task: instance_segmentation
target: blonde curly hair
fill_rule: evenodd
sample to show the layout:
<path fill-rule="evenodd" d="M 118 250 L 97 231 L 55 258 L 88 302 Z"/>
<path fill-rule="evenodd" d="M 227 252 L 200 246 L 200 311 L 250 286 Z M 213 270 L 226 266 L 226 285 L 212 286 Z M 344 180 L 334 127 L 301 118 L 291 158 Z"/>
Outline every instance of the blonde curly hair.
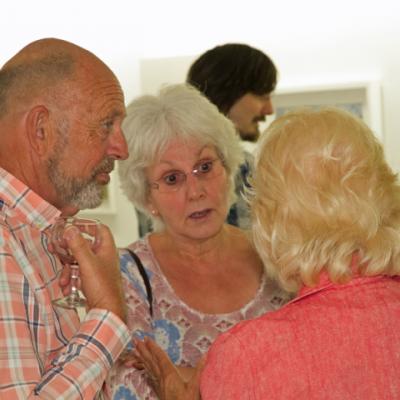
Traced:
<path fill-rule="evenodd" d="M 318 111 L 305 109 L 286 114 L 273 122 L 261 139 L 255 161 L 255 171 L 251 183 L 253 187 L 248 195 L 252 211 L 254 241 L 269 273 L 276 278 L 286 290 L 296 291 L 303 285 L 312 286 L 316 284 L 322 270 L 326 271 L 333 282 L 340 283 L 349 280 L 352 274 L 351 261 L 354 254 L 358 254 L 360 260 L 358 273 L 370 276 L 379 274 L 396 275 L 400 273 L 399 251 L 400 247 L 400 188 L 397 178 L 385 160 L 382 147 L 366 124 L 346 111 L 334 108 L 327 108 Z"/>

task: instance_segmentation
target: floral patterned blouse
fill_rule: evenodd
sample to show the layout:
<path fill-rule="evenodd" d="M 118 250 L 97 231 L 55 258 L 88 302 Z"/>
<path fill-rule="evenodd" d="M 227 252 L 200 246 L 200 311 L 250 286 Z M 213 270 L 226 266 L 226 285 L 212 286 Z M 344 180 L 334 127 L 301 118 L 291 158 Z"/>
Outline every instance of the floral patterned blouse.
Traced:
<path fill-rule="evenodd" d="M 253 299 L 239 310 L 226 314 L 205 314 L 190 307 L 179 298 L 163 274 L 155 258 L 147 236 L 129 246 L 141 260 L 151 284 L 153 299 L 153 317 L 151 317 L 145 284 L 134 261 L 129 253 L 125 249 L 120 249 L 120 262 L 124 283 L 124 287 L 128 309 L 128 324 L 133 336 L 142 339 L 146 336 L 151 337 L 162 348 L 166 351 L 173 362 L 178 366 L 195 366 L 200 358 L 208 349 L 218 335 L 226 331 L 240 321 L 254 318 L 269 311 L 276 310 L 289 300 L 289 296 L 279 288 L 264 275 L 259 288 Z M 148 383 L 146 373 L 132 368 L 127 368 L 121 365 L 116 365 L 110 373 L 106 383 L 106 392 L 108 397 L 114 400 L 137 400 L 158 399 Z"/>

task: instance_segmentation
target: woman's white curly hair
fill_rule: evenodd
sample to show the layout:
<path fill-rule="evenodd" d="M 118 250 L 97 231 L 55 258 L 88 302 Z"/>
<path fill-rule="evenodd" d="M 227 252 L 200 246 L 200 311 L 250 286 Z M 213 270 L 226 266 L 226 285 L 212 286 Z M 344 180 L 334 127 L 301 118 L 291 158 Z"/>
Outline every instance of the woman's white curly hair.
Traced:
<path fill-rule="evenodd" d="M 211 145 L 215 148 L 227 171 L 230 183 L 228 199 L 231 205 L 235 200 L 234 189 L 234 178 L 240 164 L 243 160 L 243 151 L 240 145 L 240 138 L 231 121 L 219 112 L 217 108 L 196 89 L 187 84 L 168 85 L 161 89 L 158 95 L 144 95 L 132 101 L 127 109 L 127 116 L 123 124 L 123 128 L 129 148 L 129 159 L 119 162 L 118 169 L 122 190 L 131 202 L 140 210 L 150 217 L 156 230 L 162 228 L 162 221 L 152 215 L 147 208 L 149 189 L 145 170 L 154 163 L 166 149 L 170 142 L 177 139 L 184 141 L 197 140 L 200 144 Z"/>

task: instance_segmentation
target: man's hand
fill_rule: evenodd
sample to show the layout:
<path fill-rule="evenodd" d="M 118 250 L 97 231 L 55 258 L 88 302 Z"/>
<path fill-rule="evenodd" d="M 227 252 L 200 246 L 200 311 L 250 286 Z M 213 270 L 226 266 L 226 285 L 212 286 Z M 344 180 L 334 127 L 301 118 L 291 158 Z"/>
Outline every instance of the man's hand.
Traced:
<path fill-rule="evenodd" d="M 70 283 L 71 279 L 71 270 L 70 265 L 66 264 L 64 264 L 63 268 L 61 271 L 59 278 L 59 282 L 58 282 L 64 296 L 68 296 L 71 292 L 71 287 Z M 80 280 L 78 277 L 78 284 L 77 286 L 80 290 Z"/>
<path fill-rule="evenodd" d="M 92 250 L 88 241 L 83 238 L 77 228 L 73 226 L 67 227 L 64 234 L 64 238 L 66 239 L 69 249 L 79 265 L 79 271 L 81 283 L 81 288 L 87 300 L 89 309 L 96 308 L 105 309 L 111 311 L 121 318 L 125 323 L 126 319 L 126 306 L 122 288 L 118 254 L 114 242 L 111 232 L 105 225 L 99 225 L 99 232 L 100 242 L 96 249 Z M 64 270 L 62 276 L 61 285 L 65 284 L 63 290 L 69 281 L 68 270 Z"/>

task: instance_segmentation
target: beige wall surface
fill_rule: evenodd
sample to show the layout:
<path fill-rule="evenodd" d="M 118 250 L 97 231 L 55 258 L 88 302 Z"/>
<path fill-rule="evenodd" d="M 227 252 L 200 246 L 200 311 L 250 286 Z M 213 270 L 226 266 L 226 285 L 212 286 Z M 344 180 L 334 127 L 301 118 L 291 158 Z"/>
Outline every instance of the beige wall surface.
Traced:
<path fill-rule="evenodd" d="M 375 116 L 373 128 L 384 144 L 389 162 L 396 170 L 400 171 L 400 143 L 398 111 L 400 103 L 400 3 L 390 0 L 373 1 L 339 0 L 332 2 L 313 0 L 272 2 L 263 0 L 236 1 L 232 0 L 210 1 L 180 0 L 141 2 L 124 0 L 104 1 L 87 1 L 73 0 L 63 3 L 46 0 L 17 0 L 2 4 L 0 31 L 0 66 L 27 42 L 43 37 L 57 37 L 72 41 L 91 50 L 109 64 L 120 80 L 128 102 L 144 92 L 155 92 L 161 84 L 183 81 L 190 62 L 200 53 L 218 44 L 229 42 L 243 42 L 259 48 L 269 54 L 278 66 L 280 79 L 277 89 L 277 100 L 282 93 L 297 91 L 301 93 L 311 90 L 350 87 L 364 90 L 369 109 Z M 137 228 L 133 207 L 126 201 L 119 188 L 115 173 L 110 188 L 111 204 L 90 212 L 112 227 L 118 246 L 124 246 L 137 238 Z M 370 83 L 374 83 L 374 90 L 370 90 Z"/>

